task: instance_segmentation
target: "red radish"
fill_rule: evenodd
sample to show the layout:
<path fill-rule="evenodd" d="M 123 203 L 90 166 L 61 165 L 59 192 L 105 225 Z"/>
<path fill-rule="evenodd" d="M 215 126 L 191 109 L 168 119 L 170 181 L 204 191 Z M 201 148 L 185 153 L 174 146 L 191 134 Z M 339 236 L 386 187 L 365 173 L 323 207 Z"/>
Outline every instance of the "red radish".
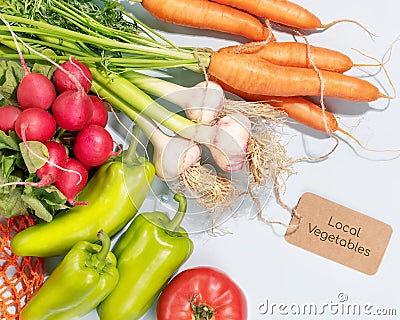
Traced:
<path fill-rule="evenodd" d="M 105 105 L 102 100 L 98 96 L 94 95 L 89 95 L 90 98 L 93 104 L 93 114 L 92 118 L 89 122 L 89 124 L 100 125 L 98 126 L 105 127 L 108 121 L 108 111 Z"/>
<path fill-rule="evenodd" d="M 64 168 L 68 170 L 61 171 L 59 178 L 55 181 L 53 185 L 66 197 L 68 202 L 73 205 L 85 205 L 88 203 L 80 202 L 76 201 L 76 197 L 82 190 L 85 186 L 88 180 L 88 172 L 84 165 L 76 159 L 72 158 L 68 158 L 65 163 Z"/>
<path fill-rule="evenodd" d="M 29 141 L 35 141 L 44 142 L 52 138 L 56 131 L 56 122 L 53 117 L 50 113 L 42 109 L 38 108 L 31 108 L 23 111 L 18 117 L 15 122 L 15 130 L 17 134 L 22 140 L 25 134 L 25 139 Z"/>
<path fill-rule="evenodd" d="M 48 162 L 47 162 L 40 168 L 36 171 L 36 175 L 41 179 L 37 186 L 40 187 L 48 185 L 54 183 L 59 177 L 62 171 L 60 167 L 64 168 L 66 161 L 68 157 L 65 149 L 63 145 L 57 142 L 53 141 L 48 141 L 43 144 L 47 147 L 49 154 Z"/>
<path fill-rule="evenodd" d="M 56 90 L 54 85 L 52 81 L 42 74 L 34 72 L 30 72 L 27 67 L 26 63 L 24 59 L 21 51 L 16 40 L 15 35 L 10 28 L 20 59 L 20 61 L 24 71 L 24 77 L 19 84 L 17 90 L 17 99 L 18 103 L 22 109 L 35 108 L 40 108 L 46 110 L 50 108 L 53 102 L 56 97 Z M 8 22 L 7 25 L 9 27 Z"/>
<path fill-rule="evenodd" d="M 63 145 L 54 141 L 48 141 L 44 143 L 48 151 L 49 157 L 45 159 L 40 155 L 36 154 L 34 150 L 32 150 L 26 140 L 25 135 L 23 131 L 23 140 L 28 151 L 38 158 L 46 162 L 43 166 L 36 170 L 36 174 L 41 180 L 37 182 L 22 181 L 10 182 L 0 185 L 0 187 L 4 187 L 14 185 L 28 185 L 36 188 L 40 188 L 52 184 L 56 185 L 56 183 L 60 178 L 67 181 L 66 186 L 59 185 L 57 188 L 66 196 L 68 201 L 72 204 L 87 204 L 82 202 L 76 202 L 73 195 L 69 194 L 68 183 L 75 184 L 70 189 L 80 192 L 86 184 L 88 179 L 88 171 L 80 162 L 75 159 L 68 158 L 66 150 Z M 71 177 L 75 174 L 75 179 Z"/>
<path fill-rule="evenodd" d="M 48 158 L 44 158 L 40 155 L 36 154 L 34 150 L 32 150 L 26 140 L 25 133 L 23 130 L 22 137 L 25 145 L 29 152 L 33 154 L 36 157 L 46 162 L 43 166 L 36 170 L 37 175 L 41 180 L 37 182 L 24 181 L 10 182 L 0 185 L 0 187 L 4 187 L 14 185 L 28 185 L 33 187 L 38 188 L 44 187 L 54 183 L 58 180 L 62 172 L 66 172 L 70 174 L 75 174 L 81 181 L 82 173 L 66 168 L 65 166 L 68 158 L 66 150 L 63 145 L 57 142 L 53 141 L 48 141 L 44 143 L 45 147 L 47 148 L 48 154 Z"/>
<path fill-rule="evenodd" d="M 93 114 L 93 105 L 89 95 L 82 91 L 69 90 L 62 93 L 58 96 L 55 100 L 52 107 L 52 113 L 58 125 L 65 130 L 76 131 L 80 130 L 86 127 L 91 119 Z"/>
<path fill-rule="evenodd" d="M 63 63 L 59 66 L 63 67 L 58 69 L 54 72 L 53 81 L 58 92 L 64 92 L 70 90 L 80 90 L 79 83 L 85 92 L 89 92 L 91 85 L 92 79 L 92 75 L 88 67 L 82 63 L 78 62 L 74 56 L 72 59 Z"/>
<path fill-rule="evenodd" d="M 22 113 L 21 109 L 15 106 L 2 106 L 4 107 L 0 107 L 0 130 L 8 134 L 9 131 L 14 130 L 15 130 L 15 122 L 18 116 Z"/>
<path fill-rule="evenodd" d="M 46 110 L 50 108 L 53 102 L 56 97 L 56 93 L 55 88 L 52 82 L 45 76 L 41 74 L 37 73 L 33 73 L 27 72 L 24 77 L 18 86 L 17 91 L 17 100 L 22 109 L 35 108 L 40 108 Z"/>
<path fill-rule="evenodd" d="M 56 96 L 56 91 L 52 81 L 45 76 L 39 73 L 31 73 L 28 69 L 21 50 L 17 41 L 18 36 L 14 33 L 6 19 L 0 18 L 9 30 L 11 34 L 20 59 L 21 65 L 24 71 L 24 77 L 19 84 L 17 90 L 17 99 L 18 103 L 22 109 L 35 108 L 40 108 L 45 110 L 49 109 Z"/>
<path fill-rule="evenodd" d="M 75 141 L 74 148 L 75 157 L 83 163 L 88 166 L 97 166 L 102 164 L 108 160 L 110 156 L 117 154 L 113 152 L 113 145 L 114 143 L 112 137 L 108 131 L 102 127 L 95 125 L 89 125 L 89 126 L 81 130 L 78 134 Z"/>

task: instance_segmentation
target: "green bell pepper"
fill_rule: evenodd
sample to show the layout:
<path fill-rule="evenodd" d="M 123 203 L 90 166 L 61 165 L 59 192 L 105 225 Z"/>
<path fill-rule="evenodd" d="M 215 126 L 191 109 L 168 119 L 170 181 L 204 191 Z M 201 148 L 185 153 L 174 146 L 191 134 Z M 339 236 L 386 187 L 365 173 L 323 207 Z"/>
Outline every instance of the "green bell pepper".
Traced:
<path fill-rule="evenodd" d="M 77 241 L 84 240 L 91 242 L 96 241 L 97 231 L 101 229 L 111 237 L 119 231 L 135 216 L 150 190 L 155 174 L 154 165 L 144 158 L 137 158 L 135 154 L 136 142 L 133 138 L 131 144 L 124 156 L 104 164 L 95 173 L 78 197 L 78 201 L 88 202 L 87 206 L 76 206 L 59 214 L 50 222 L 44 222 L 28 228 L 17 234 L 11 242 L 11 250 L 18 256 L 32 256 L 47 257 L 65 254 Z"/>
<path fill-rule="evenodd" d="M 186 212 L 187 202 L 183 194 L 177 193 L 173 198 L 180 203 L 178 211 L 172 220 L 163 212 L 154 212 L 142 213 L 136 217 L 117 243 L 113 251 L 118 261 L 117 266 L 120 278 L 116 287 L 112 292 L 98 307 L 98 313 L 101 320 L 130 320 L 139 319 L 150 307 L 173 274 L 190 256 L 193 250 L 193 243 L 184 229 L 180 225 Z"/>
<path fill-rule="evenodd" d="M 117 262 L 114 254 L 110 252 L 111 240 L 102 230 L 97 234 L 102 244 L 102 246 L 84 241 L 77 242 L 51 274 L 44 283 L 42 287 L 34 294 L 23 309 L 20 315 L 20 320 L 70 320 L 79 319 L 86 314 L 98 306 L 98 305 L 114 288 L 118 282 L 118 271 L 116 267 Z"/>

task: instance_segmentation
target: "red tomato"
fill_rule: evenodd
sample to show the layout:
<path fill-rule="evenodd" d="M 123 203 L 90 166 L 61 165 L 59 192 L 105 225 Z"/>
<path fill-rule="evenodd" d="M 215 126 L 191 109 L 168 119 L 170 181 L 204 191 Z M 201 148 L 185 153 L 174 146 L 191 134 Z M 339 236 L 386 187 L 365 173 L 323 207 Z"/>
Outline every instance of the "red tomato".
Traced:
<path fill-rule="evenodd" d="M 244 293 L 228 275 L 221 271 L 210 267 L 195 267 L 197 268 L 188 269 L 181 272 L 173 278 L 160 295 L 157 306 L 157 320 L 189 320 L 193 319 L 208 320 L 247 320 L 247 303 Z M 200 317 L 195 317 L 197 313 Z"/>

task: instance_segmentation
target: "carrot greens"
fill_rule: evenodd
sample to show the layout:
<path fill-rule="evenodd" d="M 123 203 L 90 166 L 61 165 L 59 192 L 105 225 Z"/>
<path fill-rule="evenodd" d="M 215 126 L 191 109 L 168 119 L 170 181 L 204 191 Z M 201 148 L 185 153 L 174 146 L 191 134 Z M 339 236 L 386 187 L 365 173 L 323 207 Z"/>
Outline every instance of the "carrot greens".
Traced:
<path fill-rule="evenodd" d="M 168 67 L 188 66 L 193 68 L 197 67 L 200 58 L 209 56 L 207 54 L 197 53 L 195 48 L 178 48 L 158 33 L 145 25 L 128 13 L 115 1 L 101 0 L 99 7 L 91 1 L 62 0 L 32 1 L 32 5 L 26 5 L 25 1 L 17 0 L 10 3 L 0 2 L 0 6 L 3 18 L 12 25 L 14 31 L 36 48 L 52 48 L 59 55 L 71 55 L 94 58 L 94 60 L 86 59 L 85 63 L 92 62 L 99 62 L 111 69 L 117 71 L 118 67 L 123 68 L 149 69 L 164 67 L 163 63 Z M 6 26 L 0 26 L 1 42 L 8 46 L 11 38 Z"/>

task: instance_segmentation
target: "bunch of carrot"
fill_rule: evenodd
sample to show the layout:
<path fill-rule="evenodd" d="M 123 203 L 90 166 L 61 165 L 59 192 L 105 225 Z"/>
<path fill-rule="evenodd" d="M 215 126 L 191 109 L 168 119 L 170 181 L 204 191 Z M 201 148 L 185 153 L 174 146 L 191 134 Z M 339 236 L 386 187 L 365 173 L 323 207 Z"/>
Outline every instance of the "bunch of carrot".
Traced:
<path fill-rule="evenodd" d="M 334 97 L 348 100 L 368 102 L 387 97 L 377 87 L 365 80 L 343 74 L 354 66 L 352 60 L 343 53 L 330 49 L 312 46 L 307 43 L 291 42 L 277 42 L 268 23 L 263 24 L 260 18 L 298 30 L 311 30 L 328 27 L 334 23 L 323 24 L 318 17 L 306 9 L 290 1 L 257 0 L 130 0 L 139 3 L 158 19 L 176 24 L 199 28 L 216 30 L 246 37 L 256 41 L 224 48 L 210 54 L 209 62 L 206 66 L 208 76 L 218 83 L 225 89 L 249 101 L 266 101 L 273 106 L 286 112 L 288 116 L 310 127 L 325 132 L 334 132 L 339 129 L 335 116 L 318 105 L 304 98 L 306 96 Z"/>
<path fill-rule="evenodd" d="M 187 47 L 179 48 L 170 43 L 160 44 L 155 40 L 133 35 L 126 32 L 98 26 L 95 33 L 84 34 L 88 29 L 80 29 L 79 33 L 54 26 L 42 28 L 43 23 L 8 15 L 4 17 L 15 23 L 31 24 L 30 30 L 39 27 L 48 47 L 66 52 L 71 49 L 66 44 L 71 42 L 83 48 L 91 47 L 91 52 L 73 52 L 81 61 L 99 59 L 99 62 L 107 61 L 107 70 L 118 72 L 128 69 L 150 69 L 183 67 L 200 72 L 206 71 L 208 76 L 221 84 L 227 89 L 248 100 L 266 101 L 284 111 L 291 117 L 309 126 L 322 131 L 335 132 L 338 128 L 335 117 L 302 97 L 309 96 L 318 96 L 333 97 L 356 101 L 373 101 L 387 96 L 381 93 L 377 87 L 365 80 L 344 74 L 348 70 L 354 65 L 350 58 L 337 51 L 294 42 L 280 42 L 276 40 L 269 26 L 262 23 L 260 17 L 291 27 L 301 29 L 314 29 L 328 27 L 314 15 L 304 8 L 289 1 L 257 0 L 213 0 L 130 0 L 139 3 L 156 17 L 162 20 L 178 24 L 239 34 L 256 41 L 234 47 L 224 48 L 216 52 Z M 62 39 L 52 41 L 54 32 L 64 35 Z M 75 25 L 85 23 L 76 12 Z M 97 51 L 101 51 L 101 57 L 97 57 Z M 110 31 L 114 38 L 108 38 Z M 140 22 L 136 21 L 138 25 L 145 26 Z M 60 1 L 52 0 L 55 4 Z"/>

